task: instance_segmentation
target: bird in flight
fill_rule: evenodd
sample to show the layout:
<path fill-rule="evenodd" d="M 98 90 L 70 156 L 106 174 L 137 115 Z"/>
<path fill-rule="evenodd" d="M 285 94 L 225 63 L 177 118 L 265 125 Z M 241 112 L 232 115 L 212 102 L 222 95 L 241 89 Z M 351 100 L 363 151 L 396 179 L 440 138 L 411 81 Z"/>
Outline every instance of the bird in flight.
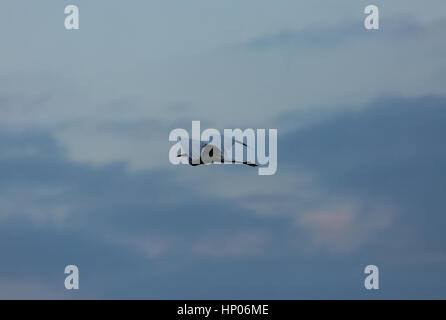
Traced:
<path fill-rule="evenodd" d="M 228 155 L 227 150 L 231 149 L 237 143 L 243 145 L 244 147 L 251 148 L 246 144 L 238 140 L 234 140 L 230 137 L 223 140 L 223 153 L 220 145 L 214 141 L 208 142 L 204 142 L 196 140 L 191 139 L 187 139 L 181 140 L 182 152 L 177 157 L 188 157 L 188 163 L 192 166 L 205 165 L 213 163 L 227 163 L 240 164 L 247 165 L 253 167 L 259 166 L 255 163 L 244 161 L 240 161 L 233 159 Z M 199 152 L 192 147 L 194 143 L 200 146 Z M 190 151 L 185 153 L 184 150 Z"/>

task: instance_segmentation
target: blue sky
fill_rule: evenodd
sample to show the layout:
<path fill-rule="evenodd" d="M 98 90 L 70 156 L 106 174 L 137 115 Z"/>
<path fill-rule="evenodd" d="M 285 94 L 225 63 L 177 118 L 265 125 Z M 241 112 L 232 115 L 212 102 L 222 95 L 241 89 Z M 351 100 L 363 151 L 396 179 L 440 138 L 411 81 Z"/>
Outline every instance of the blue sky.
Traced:
<path fill-rule="evenodd" d="M 0 298 L 150 298 L 157 299 L 234 298 L 290 299 L 309 298 L 446 298 L 446 248 L 444 207 L 446 156 L 443 139 L 446 133 L 446 46 L 444 41 L 446 5 L 443 1 L 374 1 L 381 11 L 380 31 L 368 32 L 363 27 L 365 1 L 193 1 L 56 1 L 7 1 L 0 3 L 0 271 Z M 168 160 L 170 130 L 180 127 L 191 130 L 191 120 L 200 120 L 202 128 L 278 128 L 278 170 L 275 176 L 258 176 L 255 169 L 236 166 L 172 166 Z M 380 291 L 370 292 L 363 289 L 364 267 L 371 263 L 381 267 Z M 63 8 L 76 3 L 80 10 L 80 31 L 65 31 Z M 65 291 L 63 270 L 70 263 L 80 268 L 80 291 Z"/>

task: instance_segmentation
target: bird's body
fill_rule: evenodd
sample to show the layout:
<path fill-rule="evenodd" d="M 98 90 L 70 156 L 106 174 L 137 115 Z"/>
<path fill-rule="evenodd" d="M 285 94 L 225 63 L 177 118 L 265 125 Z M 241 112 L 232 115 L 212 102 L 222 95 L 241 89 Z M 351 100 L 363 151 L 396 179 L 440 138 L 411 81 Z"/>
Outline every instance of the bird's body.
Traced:
<path fill-rule="evenodd" d="M 232 148 L 236 143 L 242 144 L 243 146 L 248 147 L 245 143 L 227 138 L 223 142 L 223 153 L 221 147 L 221 141 L 202 142 L 197 140 L 189 139 L 181 140 L 181 142 L 183 153 L 179 154 L 178 157 L 188 157 L 188 163 L 192 166 L 196 166 L 209 164 L 214 163 L 227 163 L 242 164 L 247 165 L 255 168 L 257 164 L 245 161 L 238 161 L 235 159 L 229 159 L 228 148 Z M 199 146 L 199 152 L 196 151 Z"/>

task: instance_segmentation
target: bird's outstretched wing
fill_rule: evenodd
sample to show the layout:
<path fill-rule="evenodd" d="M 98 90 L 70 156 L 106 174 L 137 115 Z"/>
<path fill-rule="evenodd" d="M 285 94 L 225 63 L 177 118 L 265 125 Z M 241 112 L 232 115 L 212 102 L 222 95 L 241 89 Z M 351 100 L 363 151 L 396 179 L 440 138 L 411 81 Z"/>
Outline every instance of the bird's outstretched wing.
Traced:
<path fill-rule="evenodd" d="M 253 150 L 255 149 L 251 146 L 243 142 L 236 139 L 232 136 L 226 136 L 226 134 L 223 138 L 224 153 L 224 157 L 226 161 L 230 161 L 233 163 L 245 164 L 249 165 L 253 165 L 257 166 L 256 164 L 245 162 L 241 157 L 240 159 L 236 157 L 235 150 L 234 146 L 237 144 L 243 145 L 246 149 Z M 231 154 L 227 151 L 231 149 Z"/>
<path fill-rule="evenodd" d="M 200 162 L 200 159 L 201 151 L 203 143 L 199 141 L 190 139 L 182 139 L 181 141 L 182 153 L 187 155 L 191 161 L 196 161 Z M 197 145 L 199 146 L 198 150 L 194 149 L 193 146 L 193 142 L 198 143 Z"/>

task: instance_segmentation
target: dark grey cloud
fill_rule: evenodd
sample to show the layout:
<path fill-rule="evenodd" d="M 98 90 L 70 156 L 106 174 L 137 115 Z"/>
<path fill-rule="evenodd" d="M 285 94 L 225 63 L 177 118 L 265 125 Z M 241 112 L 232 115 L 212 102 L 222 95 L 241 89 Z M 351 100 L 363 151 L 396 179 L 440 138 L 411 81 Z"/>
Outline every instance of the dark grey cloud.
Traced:
<path fill-rule="evenodd" d="M 274 179 L 281 179 L 280 174 L 265 181 L 265 197 L 259 194 L 260 206 L 271 206 L 272 216 L 259 215 L 243 206 L 243 199 L 232 201 L 200 192 L 200 186 L 192 186 L 183 173 L 192 169 L 198 176 L 204 172 L 188 167 L 173 167 L 167 170 L 130 172 L 124 163 L 104 166 L 93 166 L 74 163 L 67 159 L 65 152 L 48 133 L 42 131 L 22 132 L 1 132 L 0 181 L 0 282 L 6 288 L 17 288 L 10 296 L 21 297 L 51 297 L 74 298 L 82 297 L 125 298 L 374 298 L 362 288 L 363 266 L 372 263 L 382 266 L 386 285 L 376 298 L 444 297 L 444 237 L 440 229 L 444 223 L 442 198 L 444 187 L 442 176 L 445 152 L 440 148 L 444 127 L 446 98 L 425 97 L 417 99 L 386 99 L 378 101 L 357 112 L 340 114 L 281 138 L 279 142 L 279 171 L 297 178 L 302 170 L 316 176 L 320 193 L 313 201 L 322 204 L 329 198 L 348 197 L 364 202 L 356 217 L 366 222 L 357 225 L 366 232 L 368 226 L 376 224 L 375 216 L 369 212 L 375 201 L 387 200 L 401 209 L 400 218 L 386 229 L 369 234 L 371 240 L 361 243 L 359 249 L 342 253 L 306 250 L 311 247 L 305 227 L 314 228 L 313 220 L 305 220 L 298 229 L 286 215 L 273 216 L 279 205 L 286 205 L 285 211 L 311 209 L 316 203 L 300 203 L 300 191 L 277 198 L 271 192 Z M 68 264 L 78 264 L 81 270 L 81 292 L 68 294 L 63 288 L 63 267 Z M 410 277 L 411 285 L 405 282 Z"/>
<path fill-rule="evenodd" d="M 446 170 L 446 152 L 442 146 L 446 130 L 446 99 L 439 97 L 424 97 L 420 98 L 391 98 L 378 100 L 358 111 L 344 112 L 318 124 L 290 134 L 280 141 L 281 153 L 279 158 L 285 170 L 308 171 L 316 176 L 327 194 L 350 195 L 364 199 L 370 203 L 383 202 L 396 204 L 403 212 L 397 227 L 401 232 L 406 227 L 411 229 L 420 246 L 436 248 L 444 252 L 446 243 L 442 226 L 446 223 L 444 212 L 444 195 L 446 191 L 446 182 L 443 174 Z"/>
<path fill-rule="evenodd" d="M 315 50 L 336 48 L 349 43 L 361 41 L 365 42 L 374 41 L 396 41 L 400 42 L 437 35 L 446 28 L 446 22 L 443 20 L 426 25 L 407 19 L 404 20 L 395 18 L 381 24 L 379 31 L 369 31 L 364 28 L 364 22 L 362 19 L 341 23 L 334 25 L 318 25 L 297 31 L 293 30 L 285 30 L 272 34 L 263 36 L 252 40 L 247 44 L 247 48 L 255 50 L 261 50 L 286 48 L 290 49 L 295 48 L 300 50 L 304 49 Z"/>
<path fill-rule="evenodd" d="M 0 198 L 1 256 L 0 277 L 8 286 L 19 287 L 24 282 L 31 282 L 22 292 L 15 293 L 14 297 L 31 297 L 27 290 L 35 281 L 49 292 L 45 297 L 181 297 L 197 296 L 199 291 L 189 293 L 186 284 L 191 286 L 193 277 L 200 277 L 207 258 L 215 259 L 244 260 L 244 255 L 252 256 L 249 251 L 255 249 L 254 255 L 261 254 L 268 244 L 262 238 L 269 232 L 267 221 L 260 219 L 217 198 L 203 197 L 191 190 L 188 185 L 171 172 L 151 171 L 132 173 L 122 164 L 100 167 L 71 163 L 66 157 L 64 151 L 49 134 L 41 131 L 31 132 L 1 132 L 0 144 L 2 154 L 0 161 Z M 77 264 L 81 269 L 83 288 L 80 295 L 69 296 L 63 289 L 63 267 L 68 264 Z M 181 290 L 175 289 L 176 283 L 186 283 Z M 233 235 L 237 237 L 235 241 L 228 241 Z M 212 278 L 212 274 L 205 274 L 204 278 Z M 132 287 L 130 292 L 123 289 L 128 286 Z M 204 290 L 207 280 L 202 283 Z M 1 295 L 8 297 L 6 291 Z M 62 205 L 64 210 L 59 212 Z"/>

